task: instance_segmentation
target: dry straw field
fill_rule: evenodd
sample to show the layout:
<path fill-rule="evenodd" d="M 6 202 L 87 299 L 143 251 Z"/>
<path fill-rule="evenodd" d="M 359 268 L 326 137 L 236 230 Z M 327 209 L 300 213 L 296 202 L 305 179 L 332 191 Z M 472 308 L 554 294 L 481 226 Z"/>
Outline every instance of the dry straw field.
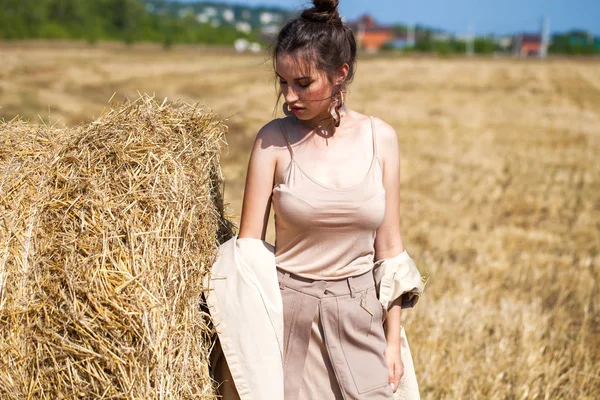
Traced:
<path fill-rule="evenodd" d="M 547 60 L 398 58 L 390 57 L 361 57 L 349 98 L 350 108 L 385 119 L 397 129 L 402 155 L 402 231 L 405 244 L 419 267 L 431 277 L 418 308 L 403 313 L 424 399 L 593 399 L 600 398 L 600 158 L 600 61 L 564 59 Z M 226 183 L 225 195 L 233 214 L 239 214 L 249 149 L 257 130 L 272 117 L 275 98 L 269 61 L 262 55 L 241 55 L 200 48 L 176 48 L 169 52 L 149 46 L 126 48 L 114 44 L 94 48 L 73 44 L 55 45 L 35 44 L 0 44 L 3 66 L 0 70 L 0 117 L 11 118 L 18 113 L 39 122 L 39 117 L 72 126 L 98 115 L 113 95 L 137 97 L 137 92 L 155 93 L 158 98 L 182 99 L 205 103 L 229 120 L 228 148 L 222 159 Z M 274 241 L 272 221 L 266 239 Z"/>

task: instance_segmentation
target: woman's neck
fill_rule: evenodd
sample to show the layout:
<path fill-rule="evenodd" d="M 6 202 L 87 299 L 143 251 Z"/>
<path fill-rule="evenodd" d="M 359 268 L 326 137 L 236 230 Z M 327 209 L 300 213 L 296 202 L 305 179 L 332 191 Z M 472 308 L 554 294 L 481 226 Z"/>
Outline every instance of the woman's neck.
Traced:
<path fill-rule="evenodd" d="M 326 138 L 329 138 L 333 136 L 337 129 L 336 128 L 332 117 L 329 112 L 319 114 L 319 115 L 309 120 L 301 120 L 296 117 L 296 123 L 306 129 L 310 132 L 313 132 L 319 136 Z"/>

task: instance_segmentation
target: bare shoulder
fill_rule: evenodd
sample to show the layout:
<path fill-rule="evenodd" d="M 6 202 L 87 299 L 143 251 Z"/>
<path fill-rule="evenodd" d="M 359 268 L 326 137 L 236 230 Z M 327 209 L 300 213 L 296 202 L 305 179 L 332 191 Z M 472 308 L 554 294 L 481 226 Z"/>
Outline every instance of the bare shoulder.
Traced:
<path fill-rule="evenodd" d="M 279 119 L 274 119 L 266 124 L 257 132 L 254 145 L 255 149 L 259 149 L 262 151 L 266 151 L 276 153 L 280 150 L 286 148 L 286 141 L 282 131 L 282 125 L 283 121 Z"/>
<path fill-rule="evenodd" d="M 395 165 L 399 160 L 400 155 L 399 152 L 398 135 L 394 127 L 378 117 L 372 117 L 373 121 L 373 128 L 376 132 L 376 138 L 379 158 L 384 163 L 391 162 Z"/>
<path fill-rule="evenodd" d="M 257 132 L 250 157 L 249 168 L 252 168 L 252 174 L 247 175 L 253 180 L 258 179 L 271 182 L 272 186 L 281 181 L 282 170 L 281 166 L 289 163 L 289 153 L 286 140 L 282 130 L 282 124 L 285 123 L 284 119 L 274 119 L 266 124 Z"/>
<path fill-rule="evenodd" d="M 381 119 L 376 117 L 373 117 L 374 126 L 376 130 L 377 134 L 377 139 L 379 148 L 385 149 L 389 147 L 398 147 L 398 135 L 394 127 L 389 124 Z"/>

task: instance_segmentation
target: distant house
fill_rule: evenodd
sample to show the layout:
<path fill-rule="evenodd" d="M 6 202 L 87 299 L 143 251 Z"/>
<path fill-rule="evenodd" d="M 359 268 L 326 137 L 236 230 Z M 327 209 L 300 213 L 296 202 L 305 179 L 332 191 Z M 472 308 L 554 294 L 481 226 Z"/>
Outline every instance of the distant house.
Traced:
<path fill-rule="evenodd" d="M 503 51 L 510 51 L 511 47 L 513 43 L 513 37 L 509 36 L 502 36 L 504 37 L 495 38 L 494 41 Z"/>
<path fill-rule="evenodd" d="M 252 27 L 249 22 L 244 21 L 240 21 L 235 24 L 236 30 L 248 34 L 246 33 L 250 33 L 252 29 Z"/>
<path fill-rule="evenodd" d="M 425 36 L 422 33 L 416 32 L 416 34 L 414 30 L 410 30 L 406 32 L 397 32 L 393 40 L 386 43 L 386 46 L 390 46 L 391 48 L 398 49 L 411 48 L 415 47 L 417 41 L 425 40 Z"/>
<path fill-rule="evenodd" d="M 410 38 L 407 34 L 399 34 L 389 42 L 385 43 L 391 45 L 395 48 L 397 49 L 401 49 L 409 47 L 413 47 L 415 45 L 414 38 Z"/>
<path fill-rule="evenodd" d="M 217 15 L 217 9 L 213 7 L 207 7 L 205 8 L 204 9 L 204 14 L 208 16 L 209 17 L 216 17 Z"/>
<path fill-rule="evenodd" d="M 539 56 L 543 54 L 543 48 L 544 44 L 542 39 L 542 35 L 538 34 L 520 34 L 515 37 L 513 44 L 513 54 L 521 56 Z"/>
<path fill-rule="evenodd" d="M 254 42 L 250 42 L 246 39 L 240 38 L 241 39 L 237 39 L 234 43 L 234 47 L 235 49 L 238 53 L 247 52 L 251 52 L 256 53 L 260 51 L 262 46 L 258 43 Z"/>
<path fill-rule="evenodd" d="M 375 51 L 379 50 L 387 43 L 399 39 L 395 27 L 391 26 L 378 25 L 371 16 L 367 14 L 365 14 L 356 21 L 349 23 L 348 27 L 355 33 L 357 41 L 357 46 L 362 49 L 368 51 Z"/>
<path fill-rule="evenodd" d="M 276 17 L 273 13 L 267 12 L 262 12 L 260 15 L 260 21 L 262 25 L 267 25 L 272 23 L 276 21 Z"/>
<path fill-rule="evenodd" d="M 273 24 L 272 25 L 268 25 L 261 28 L 260 35 L 260 40 L 266 43 L 271 43 L 271 44 L 275 43 L 279 30 L 279 26 Z"/>
<path fill-rule="evenodd" d="M 233 23 L 235 20 L 235 15 L 233 10 L 231 9 L 226 9 L 222 11 L 222 16 L 225 21 L 229 23 Z"/>
<path fill-rule="evenodd" d="M 448 42 L 452 40 L 452 36 L 450 34 L 443 32 L 434 32 L 432 36 L 432 40 L 435 42 Z"/>

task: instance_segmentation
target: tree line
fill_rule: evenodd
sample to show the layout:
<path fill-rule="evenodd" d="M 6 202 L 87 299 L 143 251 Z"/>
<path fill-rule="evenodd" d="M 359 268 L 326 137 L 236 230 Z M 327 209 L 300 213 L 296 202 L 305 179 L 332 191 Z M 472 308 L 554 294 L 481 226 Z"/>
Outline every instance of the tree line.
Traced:
<path fill-rule="evenodd" d="M 254 32 L 247 33 L 239 32 L 231 25 L 214 26 L 197 21 L 194 15 L 179 16 L 166 13 L 152 13 L 147 10 L 145 4 L 139 0 L 0 0 L 0 39 L 62 39 L 83 40 L 94 43 L 100 40 L 122 41 L 129 43 L 142 41 L 161 42 L 167 46 L 176 43 L 232 44 L 237 38 L 244 38 L 257 41 L 258 33 Z"/>
<path fill-rule="evenodd" d="M 161 42 L 167 47 L 176 43 L 230 45 L 239 37 L 258 42 L 260 34 L 257 30 L 247 33 L 237 31 L 234 26 L 225 24 L 218 26 L 199 22 L 193 12 L 182 15 L 169 11 L 149 12 L 147 4 L 163 4 L 165 0 L 0 0 L 0 40 L 23 39 L 52 39 L 85 40 L 92 44 L 100 40 L 121 41 L 128 43 L 144 41 Z M 574 31 L 563 34 L 554 34 L 548 52 L 556 54 L 600 54 L 600 37 L 595 38 L 583 31 Z M 466 49 L 466 41 L 454 39 L 443 41 L 436 41 L 433 37 L 434 30 L 418 26 L 415 32 L 418 38 L 413 51 L 432 52 L 443 54 L 464 53 Z M 474 40 L 473 49 L 475 53 L 489 54 L 495 52 L 506 52 L 490 37 L 479 37 Z M 407 26 L 397 25 L 398 32 L 406 32 Z"/>
<path fill-rule="evenodd" d="M 553 35 L 549 51 L 550 53 L 574 55 L 587 55 L 600 54 L 600 37 L 595 37 L 584 31 L 575 30 L 567 33 Z"/>
<path fill-rule="evenodd" d="M 591 34 L 585 31 L 579 30 L 574 30 L 564 33 L 556 33 L 552 35 L 549 42 L 548 51 L 549 54 L 579 55 L 591 55 L 600 54 L 600 37 L 595 37 Z M 466 53 L 468 44 L 465 40 L 450 36 L 444 40 L 435 40 L 436 29 L 417 26 L 415 30 L 415 43 L 413 47 L 408 47 L 401 49 L 406 52 L 412 51 L 434 53 L 445 55 Z M 472 51 L 477 54 L 512 53 L 514 43 L 511 43 L 507 46 L 502 46 L 492 35 L 485 37 L 473 37 Z M 406 35 L 408 28 L 403 25 L 396 25 L 395 28 L 399 34 Z M 393 50 L 397 48 L 392 41 L 383 47 L 386 50 Z M 517 37 L 514 35 L 513 40 Z"/>

